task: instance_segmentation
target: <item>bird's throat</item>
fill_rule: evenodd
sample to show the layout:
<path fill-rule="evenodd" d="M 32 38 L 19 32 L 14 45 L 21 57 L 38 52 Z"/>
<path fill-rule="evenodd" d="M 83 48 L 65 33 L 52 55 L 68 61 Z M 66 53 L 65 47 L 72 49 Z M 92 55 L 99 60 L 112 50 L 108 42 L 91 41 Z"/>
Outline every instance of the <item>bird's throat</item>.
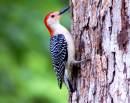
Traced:
<path fill-rule="evenodd" d="M 47 24 L 46 26 L 47 28 L 50 33 L 51 38 L 52 37 L 54 33 L 53 29 L 49 26 Z"/>

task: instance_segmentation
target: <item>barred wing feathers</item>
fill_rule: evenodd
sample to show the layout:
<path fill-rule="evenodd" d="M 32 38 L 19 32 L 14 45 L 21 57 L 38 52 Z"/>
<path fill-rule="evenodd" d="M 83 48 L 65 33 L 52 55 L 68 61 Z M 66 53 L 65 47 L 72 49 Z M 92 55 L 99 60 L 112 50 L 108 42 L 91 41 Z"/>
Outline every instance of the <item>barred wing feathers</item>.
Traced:
<path fill-rule="evenodd" d="M 66 61 L 67 63 L 68 56 L 67 43 L 63 34 L 59 34 L 55 36 L 53 36 L 51 37 L 50 44 L 50 48 L 52 59 L 53 64 L 54 68 L 54 69 L 56 73 L 57 78 L 59 87 L 62 88 L 62 84 L 64 76 Z"/>

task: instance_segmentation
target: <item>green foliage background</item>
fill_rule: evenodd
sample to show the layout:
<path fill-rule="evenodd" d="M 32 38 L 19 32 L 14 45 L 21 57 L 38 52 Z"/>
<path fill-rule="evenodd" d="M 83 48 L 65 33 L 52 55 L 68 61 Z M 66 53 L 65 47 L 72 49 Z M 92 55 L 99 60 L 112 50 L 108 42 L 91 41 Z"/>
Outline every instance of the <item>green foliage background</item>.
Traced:
<path fill-rule="evenodd" d="M 0 0 L 0 103 L 67 103 L 68 98 L 67 95 L 67 91 L 65 85 L 61 91 L 58 87 L 57 81 L 51 63 L 49 48 L 49 34 L 43 23 L 43 19 L 48 12 L 52 11 L 59 10 L 69 4 L 69 0 Z M 69 14 L 66 13 L 62 19 L 62 22 L 65 26 L 69 28 L 70 23 L 70 19 Z"/>

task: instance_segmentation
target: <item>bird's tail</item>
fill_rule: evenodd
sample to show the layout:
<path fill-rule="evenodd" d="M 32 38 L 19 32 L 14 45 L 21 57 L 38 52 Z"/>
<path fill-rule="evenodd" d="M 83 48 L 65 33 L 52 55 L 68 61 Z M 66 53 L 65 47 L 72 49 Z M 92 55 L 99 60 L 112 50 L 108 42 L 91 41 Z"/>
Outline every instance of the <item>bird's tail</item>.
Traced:
<path fill-rule="evenodd" d="M 67 72 L 68 71 L 65 71 L 64 78 L 64 82 L 70 92 L 73 93 L 75 90 L 73 87 L 72 83 Z"/>

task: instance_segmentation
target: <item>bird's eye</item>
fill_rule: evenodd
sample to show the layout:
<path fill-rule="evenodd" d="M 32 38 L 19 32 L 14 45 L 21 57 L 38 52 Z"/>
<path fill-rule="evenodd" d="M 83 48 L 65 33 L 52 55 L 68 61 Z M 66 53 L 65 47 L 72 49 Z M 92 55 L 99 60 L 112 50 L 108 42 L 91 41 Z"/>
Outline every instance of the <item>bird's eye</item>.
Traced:
<path fill-rule="evenodd" d="M 51 15 L 51 16 L 53 19 L 55 15 Z"/>

